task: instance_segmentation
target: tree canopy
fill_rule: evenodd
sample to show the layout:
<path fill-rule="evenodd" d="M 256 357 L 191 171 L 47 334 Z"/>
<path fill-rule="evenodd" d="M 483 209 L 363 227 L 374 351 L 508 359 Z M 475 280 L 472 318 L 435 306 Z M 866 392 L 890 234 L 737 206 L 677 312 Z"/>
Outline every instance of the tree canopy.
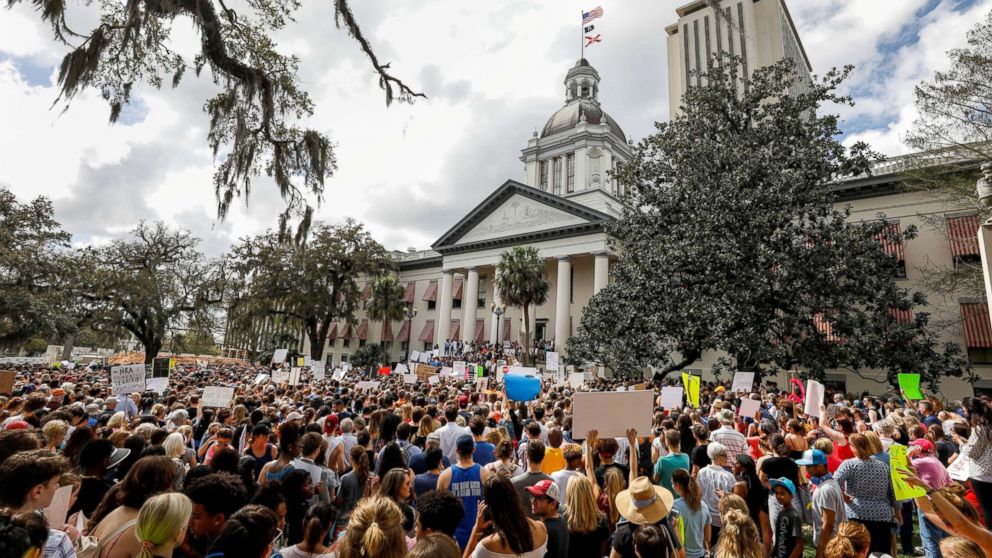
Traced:
<path fill-rule="evenodd" d="M 304 233 L 313 213 L 307 196 L 321 203 L 325 180 L 337 169 L 333 145 L 324 133 L 299 124 L 314 113 L 315 106 L 297 76 L 300 59 L 280 53 L 272 35 L 292 22 L 302 3 L 297 0 L 256 0 L 231 7 L 222 0 L 128 0 L 99 3 L 99 25 L 89 30 L 69 28 L 70 4 L 62 1 L 30 0 L 52 32 L 54 41 L 69 48 L 59 67 L 60 99 L 68 106 L 77 94 L 88 87 L 100 91 L 109 104 L 110 121 L 115 123 L 142 83 L 158 88 L 166 84 L 176 87 L 191 70 L 198 78 L 205 67 L 220 91 L 203 104 L 210 121 L 206 140 L 218 162 L 213 179 L 219 218 L 224 218 L 235 198 L 249 198 L 252 181 L 263 173 L 273 179 L 287 205 L 280 218 L 280 232 L 287 235 L 291 218 L 299 218 L 297 234 Z M 336 27 L 344 27 L 368 58 L 384 92 L 387 106 L 395 100 L 408 102 L 423 96 L 391 73 L 390 64 L 379 60 L 346 0 L 334 0 Z M 175 50 L 171 36 L 176 19 L 190 20 L 199 34 L 201 51 L 190 61 Z M 7 0 L 7 8 L 29 0 Z"/>
<path fill-rule="evenodd" d="M 885 253 L 880 240 L 896 246 L 914 237 L 913 228 L 898 234 L 881 215 L 869 222 L 852 222 L 849 210 L 832 206 L 831 186 L 841 177 L 869 173 L 878 156 L 861 142 L 846 148 L 839 142 L 838 116 L 821 112 L 821 105 L 852 102 L 835 91 L 850 70 L 828 72 L 821 80 L 810 82 L 801 79 L 787 60 L 758 70 L 743 78 L 738 57 L 716 59 L 701 85 L 688 88 L 681 113 L 639 144 L 630 163 L 622 166 L 616 176 L 626 187 L 628 202 L 620 218 L 608 226 L 620 258 L 612 282 L 590 300 L 569 349 L 571 360 L 604 363 L 619 373 L 633 373 L 650 364 L 666 372 L 682 369 L 712 350 L 723 353 L 714 370 L 795 371 L 820 378 L 827 369 L 848 369 L 858 374 L 875 368 L 886 371 L 891 382 L 897 372 L 922 372 L 932 386 L 944 375 L 959 376 L 969 369 L 958 345 L 941 343 L 929 328 L 924 295 L 903 289 L 894 279 L 900 267 L 894 255 Z M 913 319 L 898 318 L 913 310 Z"/>
<path fill-rule="evenodd" d="M 530 342 L 534 332 L 530 330 L 530 305 L 542 305 L 547 301 L 550 285 L 544 278 L 544 260 L 535 247 L 515 246 L 502 252 L 499 260 L 494 287 L 499 293 L 499 298 L 505 305 L 522 308 L 524 329 L 522 340 L 525 361 L 530 358 Z"/>

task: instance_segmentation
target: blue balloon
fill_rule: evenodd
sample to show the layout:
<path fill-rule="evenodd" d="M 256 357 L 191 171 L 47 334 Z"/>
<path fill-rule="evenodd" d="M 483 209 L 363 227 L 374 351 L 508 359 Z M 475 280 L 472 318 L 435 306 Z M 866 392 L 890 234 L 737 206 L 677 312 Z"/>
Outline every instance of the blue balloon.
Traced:
<path fill-rule="evenodd" d="M 541 381 L 540 377 L 530 374 L 508 374 L 503 377 L 506 390 L 507 398 L 513 401 L 528 401 L 535 400 L 541 391 Z"/>

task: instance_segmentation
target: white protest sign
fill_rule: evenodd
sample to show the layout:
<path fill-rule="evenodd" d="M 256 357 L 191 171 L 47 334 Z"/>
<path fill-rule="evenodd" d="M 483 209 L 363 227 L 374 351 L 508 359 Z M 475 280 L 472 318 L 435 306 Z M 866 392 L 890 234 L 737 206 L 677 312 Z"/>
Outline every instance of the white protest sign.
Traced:
<path fill-rule="evenodd" d="M 433 375 L 429 377 L 428 378 L 428 383 L 431 385 L 435 385 L 439 383 L 440 379 L 441 378 L 437 375 Z"/>
<path fill-rule="evenodd" d="M 304 367 L 312 367 L 313 364 L 312 357 L 304 355 L 306 356 L 302 357 L 304 358 Z"/>
<path fill-rule="evenodd" d="M 332 378 L 333 380 L 338 381 L 342 380 L 346 372 L 342 369 L 336 369 L 333 373 Z"/>
<path fill-rule="evenodd" d="M 290 371 L 288 381 L 288 385 L 295 386 L 299 385 L 300 377 L 303 368 L 293 367 Z"/>
<path fill-rule="evenodd" d="M 546 369 L 555 371 L 559 370 L 559 353 L 555 352 L 546 352 Z"/>
<path fill-rule="evenodd" d="M 440 350 L 439 348 L 435 348 L 434 350 L 433 348 L 432 355 L 435 359 L 436 358 L 440 356 Z"/>
<path fill-rule="evenodd" d="M 259 373 L 256 377 L 253 382 L 256 386 L 266 381 L 269 377 L 269 375 L 265 373 Z"/>
<path fill-rule="evenodd" d="M 340 366 L 342 370 L 346 372 L 350 371 L 353 367 L 351 363 L 347 362 L 342 362 Z"/>
<path fill-rule="evenodd" d="M 618 392 L 626 392 L 627 390 L 628 389 L 624 386 L 618 386 L 615 391 Z"/>
<path fill-rule="evenodd" d="M 625 437 L 627 429 L 634 428 L 639 432 L 650 432 L 652 427 L 654 400 L 654 391 L 633 391 L 629 392 L 576 392 L 573 397 L 573 430 L 575 437 L 585 437 L 588 431 L 597 429 L 601 438 L 616 437 Z"/>
<path fill-rule="evenodd" d="M 419 362 L 420 358 L 420 352 L 418 351 L 412 351 L 410 354 L 410 360 L 414 361 L 415 362 Z"/>
<path fill-rule="evenodd" d="M 488 377 L 476 377 L 476 387 L 477 391 L 481 392 L 485 390 L 488 386 Z"/>
<path fill-rule="evenodd" d="M 417 376 L 414 372 L 410 374 L 404 374 L 402 375 L 403 379 L 404 384 L 416 384 L 417 380 Z"/>
<path fill-rule="evenodd" d="M 760 406 L 760 401 L 747 398 L 741 400 L 738 410 L 738 415 L 742 417 L 754 417 L 759 410 Z"/>
<path fill-rule="evenodd" d="M 407 365 L 402 363 L 398 363 L 393 371 L 393 374 L 397 375 L 401 375 L 410 374 L 409 369 Z"/>
<path fill-rule="evenodd" d="M 65 524 L 70 503 L 73 486 L 71 484 L 60 487 L 56 490 L 49 506 L 44 509 L 44 515 L 48 523 L 53 526 L 61 526 Z"/>
<path fill-rule="evenodd" d="M 356 384 L 356 388 L 361 389 L 370 390 L 379 388 L 380 383 L 379 381 L 361 381 Z"/>
<path fill-rule="evenodd" d="M 288 349 L 276 349 L 273 354 L 272 363 L 276 364 L 284 363 L 288 355 Z"/>
<path fill-rule="evenodd" d="M 310 365 L 313 376 L 313 380 L 318 382 L 324 380 L 326 371 L 325 364 L 324 362 L 316 361 L 312 361 Z"/>
<path fill-rule="evenodd" d="M 576 387 L 584 383 L 584 374 L 581 372 L 573 372 L 568 374 L 568 382 L 572 387 Z"/>
<path fill-rule="evenodd" d="M 731 392 L 736 393 L 740 392 L 749 393 L 752 391 L 754 376 L 754 372 L 736 372 L 734 378 L 731 390 Z"/>
<path fill-rule="evenodd" d="M 119 395 L 145 391 L 145 364 L 134 365 L 116 366 L 111 368 L 111 382 L 113 393 Z"/>
<path fill-rule="evenodd" d="M 289 379 L 290 371 L 282 369 L 273 370 L 271 377 L 274 384 L 284 384 L 288 383 Z"/>
<path fill-rule="evenodd" d="M 444 377 L 453 377 L 457 375 L 456 371 L 451 367 L 442 367 L 439 373 L 439 376 Z"/>
<path fill-rule="evenodd" d="M 813 380 L 808 380 L 805 395 L 805 407 L 804 412 L 808 415 L 822 420 L 820 408 L 824 403 L 825 390 L 823 384 Z"/>
<path fill-rule="evenodd" d="M 451 369 L 453 375 L 460 377 L 464 377 L 466 372 L 467 367 L 467 363 L 464 361 L 453 361 Z"/>
<path fill-rule="evenodd" d="M 430 363 L 432 354 L 428 352 L 424 352 L 420 354 L 419 362 L 426 364 Z"/>
<path fill-rule="evenodd" d="M 684 387 L 664 386 L 661 392 L 661 407 L 667 410 L 681 408 L 683 405 L 683 397 Z"/>
<path fill-rule="evenodd" d="M 203 389 L 203 393 L 200 399 L 200 407 L 212 407 L 227 408 L 233 398 L 234 392 L 234 387 L 208 386 Z"/>
<path fill-rule="evenodd" d="M 159 377 L 157 378 L 151 378 L 147 379 L 146 384 L 146 389 L 161 394 L 167 389 L 169 382 L 169 377 Z"/>

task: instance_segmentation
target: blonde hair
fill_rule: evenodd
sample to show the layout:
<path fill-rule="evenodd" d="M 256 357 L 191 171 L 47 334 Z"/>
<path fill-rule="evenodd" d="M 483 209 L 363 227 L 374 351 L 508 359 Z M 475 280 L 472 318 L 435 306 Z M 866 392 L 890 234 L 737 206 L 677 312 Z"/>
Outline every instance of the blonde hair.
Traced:
<path fill-rule="evenodd" d="M 753 521 L 749 516 L 747 512 L 734 508 L 721 515 L 724 524 L 721 530 L 713 558 L 762 558 L 764 554 L 764 548 L 760 541 L 758 530 Z"/>
<path fill-rule="evenodd" d="M 867 530 L 862 524 L 852 521 L 845 521 L 838 526 L 836 534 L 828 543 L 825 552 L 826 558 L 857 558 L 867 550 L 871 543 L 871 538 Z"/>
<path fill-rule="evenodd" d="M 409 558 L 461 558 L 462 554 L 458 546 L 452 538 L 442 533 L 431 533 L 416 543 L 406 556 Z"/>
<path fill-rule="evenodd" d="M 108 421 L 107 426 L 113 429 L 115 428 L 126 429 L 127 425 L 127 420 L 124 411 L 118 411 L 113 414 Z"/>
<path fill-rule="evenodd" d="M 42 430 L 48 444 L 55 446 L 58 446 L 63 440 L 68 430 L 68 424 L 61 420 L 56 419 L 48 422 L 43 425 Z"/>
<path fill-rule="evenodd" d="M 832 441 L 828 438 L 820 438 L 815 440 L 813 444 L 813 448 L 822 451 L 826 455 L 830 455 L 834 452 L 834 447 Z"/>
<path fill-rule="evenodd" d="M 604 474 L 604 491 L 607 496 L 609 511 L 609 520 L 611 525 L 615 525 L 619 520 L 620 514 L 615 502 L 617 494 L 625 489 L 625 480 L 620 470 L 615 467 L 609 467 Z"/>
<path fill-rule="evenodd" d="M 718 512 L 723 522 L 725 523 L 727 514 L 731 511 L 739 511 L 749 516 L 749 509 L 744 499 L 736 494 L 727 493 L 719 500 L 718 507 Z"/>
<path fill-rule="evenodd" d="M 425 437 L 436 429 L 436 424 L 433 418 L 428 415 L 424 415 L 420 420 L 418 429 L 417 436 L 421 437 Z"/>
<path fill-rule="evenodd" d="M 402 528 L 403 515 L 398 506 L 389 499 L 381 496 L 375 496 L 360 503 L 352 513 L 347 529 L 342 538 L 338 554 L 338 558 L 356 558 L 373 556 L 377 558 L 401 558 L 406 555 L 407 550 L 404 532 Z"/>
<path fill-rule="evenodd" d="M 596 530 L 604 516 L 598 509 L 593 486 L 590 480 L 584 476 L 577 475 L 568 480 L 566 487 L 566 501 L 568 506 L 567 523 L 569 532 L 590 533 Z"/>
<path fill-rule="evenodd" d="M 859 459 L 865 461 L 871 459 L 874 454 L 872 451 L 873 445 L 866 432 L 853 434 L 848 438 L 848 442 L 851 447 L 853 454 Z"/>
<path fill-rule="evenodd" d="M 162 445 L 165 450 L 167 456 L 171 458 L 182 458 L 186 451 L 185 441 L 182 434 L 174 432 L 167 436 Z"/>
<path fill-rule="evenodd" d="M 163 493 L 151 497 L 141 506 L 134 529 L 135 536 L 142 547 L 135 558 L 153 558 L 152 550 L 156 547 L 176 540 L 179 534 L 188 524 L 192 511 L 192 501 L 182 493 Z"/>
<path fill-rule="evenodd" d="M 980 546 L 971 540 L 960 536 L 953 536 L 945 538 L 940 541 L 940 546 L 941 554 L 946 558 L 986 558 Z"/>
<path fill-rule="evenodd" d="M 884 450 L 881 439 L 876 432 L 872 431 L 866 431 L 861 434 L 867 439 L 870 447 L 871 455 L 876 455 L 883 452 Z"/>

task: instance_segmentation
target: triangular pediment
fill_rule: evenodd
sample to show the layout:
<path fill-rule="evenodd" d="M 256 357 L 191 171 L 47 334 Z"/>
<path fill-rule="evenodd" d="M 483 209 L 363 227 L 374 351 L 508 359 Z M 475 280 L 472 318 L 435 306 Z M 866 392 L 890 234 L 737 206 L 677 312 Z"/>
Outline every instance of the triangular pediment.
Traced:
<path fill-rule="evenodd" d="M 516 239 L 523 239 L 537 235 L 572 234 L 579 230 L 599 229 L 609 218 L 606 214 L 568 200 L 513 181 L 508 181 L 474 209 L 434 244 L 434 249 L 440 250 L 499 244 Z"/>

